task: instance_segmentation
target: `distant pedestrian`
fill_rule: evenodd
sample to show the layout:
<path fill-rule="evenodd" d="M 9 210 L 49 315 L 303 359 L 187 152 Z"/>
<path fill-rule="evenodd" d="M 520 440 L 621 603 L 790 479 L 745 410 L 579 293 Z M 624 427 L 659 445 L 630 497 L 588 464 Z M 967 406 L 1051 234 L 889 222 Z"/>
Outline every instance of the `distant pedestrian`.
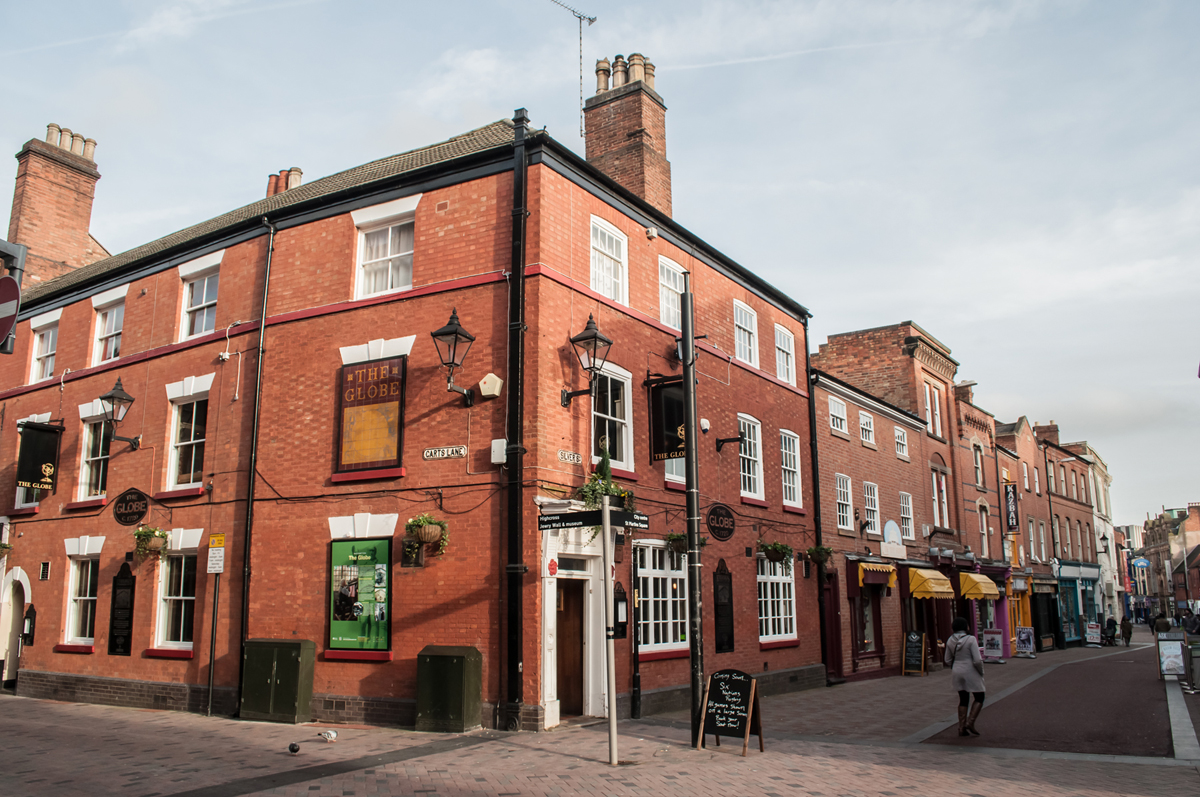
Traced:
<path fill-rule="evenodd" d="M 959 694 L 958 729 L 959 736 L 980 735 L 975 728 L 975 722 L 981 710 L 985 698 L 984 667 L 977 640 L 966 632 L 969 626 L 968 621 L 962 617 L 956 617 L 952 624 L 953 633 L 946 642 L 943 664 L 953 669 L 952 686 Z M 969 704 L 973 695 L 974 703 Z"/>
<path fill-rule="evenodd" d="M 1121 635 L 1125 646 L 1129 646 L 1133 630 L 1133 626 L 1127 615 L 1122 620 L 1120 625 Z"/>
<path fill-rule="evenodd" d="M 1106 620 L 1104 634 L 1105 644 L 1112 645 L 1116 645 L 1117 623 L 1115 618 L 1110 615 Z"/>
<path fill-rule="evenodd" d="M 1160 612 L 1157 616 L 1154 622 L 1153 629 L 1154 633 L 1169 633 L 1172 629 L 1171 621 L 1167 619 L 1165 613 Z"/>

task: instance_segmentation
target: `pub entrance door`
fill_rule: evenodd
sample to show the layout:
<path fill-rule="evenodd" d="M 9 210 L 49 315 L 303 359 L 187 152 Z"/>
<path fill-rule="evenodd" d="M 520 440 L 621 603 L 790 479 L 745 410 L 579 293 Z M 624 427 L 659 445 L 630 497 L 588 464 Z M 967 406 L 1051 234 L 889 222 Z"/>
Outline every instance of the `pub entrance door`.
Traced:
<path fill-rule="evenodd" d="M 560 704 L 560 716 L 577 716 L 583 714 L 584 700 L 584 611 L 587 580 L 557 578 L 556 642 L 557 650 L 557 691 Z"/>

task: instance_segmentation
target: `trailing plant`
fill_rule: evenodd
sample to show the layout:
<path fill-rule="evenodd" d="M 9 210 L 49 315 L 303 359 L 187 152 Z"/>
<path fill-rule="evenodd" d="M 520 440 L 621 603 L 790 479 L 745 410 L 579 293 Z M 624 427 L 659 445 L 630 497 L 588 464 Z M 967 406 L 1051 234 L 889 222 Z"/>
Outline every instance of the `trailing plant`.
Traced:
<path fill-rule="evenodd" d="M 829 561 L 833 554 L 833 549 L 828 546 L 821 545 L 808 548 L 806 552 L 810 560 L 818 564 L 822 565 Z"/>
<path fill-rule="evenodd" d="M 161 558 L 169 549 L 170 532 L 161 528 L 139 525 L 133 532 L 135 539 L 135 560 L 139 564 L 154 553 Z M 158 544 L 156 548 L 151 546 L 154 539 L 161 539 L 162 543 Z"/>
<path fill-rule="evenodd" d="M 761 538 L 758 542 L 758 549 L 765 555 L 782 563 L 786 574 L 791 574 L 792 562 L 794 556 L 794 549 L 788 544 L 781 542 L 764 542 Z"/>
<path fill-rule="evenodd" d="M 403 542 L 403 552 L 405 557 L 410 560 L 417 561 L 419 557 L 421 545 L 420 541 L 413 537 L 407 537 Z"/>
<path fill-rule="evenodd" d="M 596 469 L 579 489 L 578 496 L 587 509 L 600 509 L 602 496 L 607 495 L 618 500 L 610 503 L 610 507 L 630 512 L 635 511 L 636 506 L 633 492 L 623 488 L 612 481 L 611 461 L 607 449 L 602 447 L 601 452 L 601 460 Z M 590 544 L 601 531 L 602 526 L 593 526 L 586 544 Z"/>
<path fill-rule="evenodd" d="M 435 526 L 440 529 L 440 534 L 437 542 L 438 548 L 435 555 L 444 555 L 448 544 L 448 525 L 446 521 L 436 519 L 429 513 L 422 513 L 406 521 L 406 531 L 410 537 L 417 538 L 422 527 Z"/>
<path fill-rule="evenodd" d="M 0 557 L 7 555 L 13 548 L 12 544 L 0 542 Z"/>

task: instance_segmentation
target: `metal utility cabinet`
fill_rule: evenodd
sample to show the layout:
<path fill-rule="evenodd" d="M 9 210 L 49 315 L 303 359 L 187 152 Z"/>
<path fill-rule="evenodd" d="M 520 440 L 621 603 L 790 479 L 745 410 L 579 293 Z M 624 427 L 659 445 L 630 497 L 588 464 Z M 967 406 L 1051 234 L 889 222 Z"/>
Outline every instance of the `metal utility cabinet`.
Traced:
<path fill-rule="evenodd" d="M 480 727 L 482 683 L 482 656 L 476 648 L 468 646 L 444 646 L 428 645 L 418 654 L 418 677 L 416 730 L 430 732 L 463 732 Z"/>
<path fill-rule="evenodd" d="M 315 653 L 315 642 L 308 640 L 250 639 L 245 643 L 243 684 L 240 717 L 246 719 L 294 723 L 311 721 L 311 706 Z"/>

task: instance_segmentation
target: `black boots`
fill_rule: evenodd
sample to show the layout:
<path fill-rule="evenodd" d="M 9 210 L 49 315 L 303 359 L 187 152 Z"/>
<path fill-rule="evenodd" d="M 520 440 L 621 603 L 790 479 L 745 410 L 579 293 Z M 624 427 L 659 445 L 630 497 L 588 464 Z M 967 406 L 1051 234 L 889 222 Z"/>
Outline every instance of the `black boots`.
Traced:
<path fill-rule="evenodd" d="M 965 735 L 969 734 L 973 736 L 980 736 L 979 732 L 975 729 L 975 722 L 981 711 L 982 707 L 982 703 L 976 702 L 971 706 L 969 714 L 966 719 L 965 724 L 961 724 L 965 732 L 959 735 Z M 965 711 L 965 709 L 960 709 L 960 717 Z"/>
<path fill-rule="evenodd" d="M 966 725 L 968 718 L 968 707 L 964 706 L 958 706 L 958 735 L 961 737 L 969 735 L 966 729 Z"/>

